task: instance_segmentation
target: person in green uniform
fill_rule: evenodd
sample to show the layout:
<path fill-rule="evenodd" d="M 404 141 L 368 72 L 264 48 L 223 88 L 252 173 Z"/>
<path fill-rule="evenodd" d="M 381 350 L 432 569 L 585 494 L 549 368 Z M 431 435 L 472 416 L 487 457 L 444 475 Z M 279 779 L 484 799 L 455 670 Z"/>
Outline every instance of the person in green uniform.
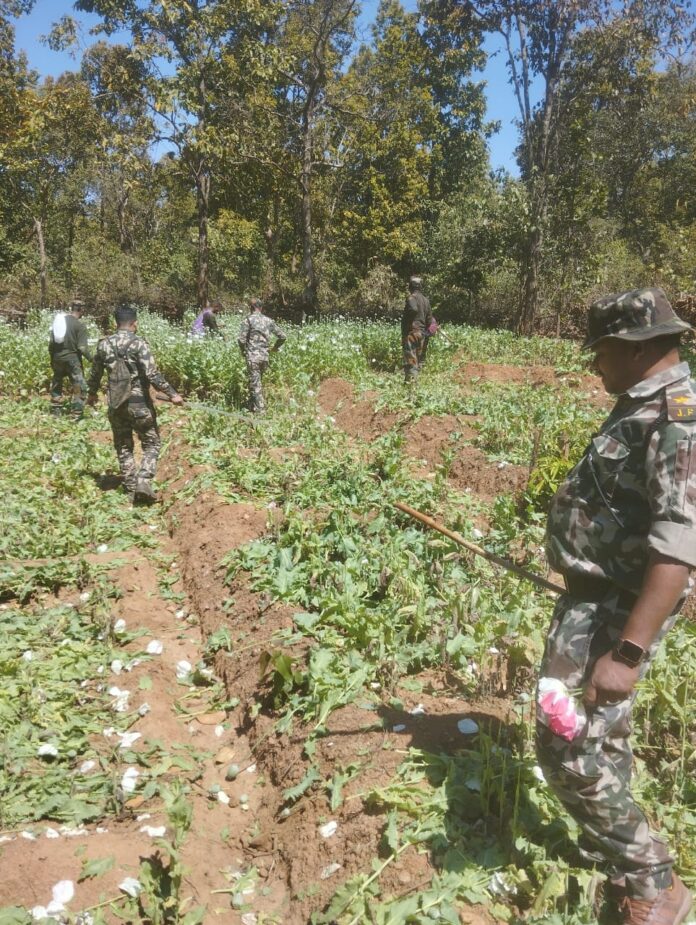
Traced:
<path fill-rule="evenodd" d="M 87 329 L 83 321 L 84 303 L 78 299 L 71 301 L 70 312 L 62 316 L 58 325 L 54 321 L 49 340 L 49 353 L 52 370 L 52 379 L 50 388 L 51 402 L 51 412 L 56 415 L 61 413 L 62 407 L 64 379 L 69 379 L 72 389 L 71 412 L 76 419 L 80 419 L 83 414 L 87 390 L 83 367 L 83 358 L 92 360 L 92 352 L 89 347 Z"/>
<path fill-rule="evenodd" d="M 286 339 L 286 335 L 273 319 L 263 313 L 263 303 L 257 297 L 250 300 L 251 312 L 242 323 L 238 337 L 238 343 L 247 365 L 250 410 L 263 415 L 266 407 L 262 387 L 262 378 L 268 367 L 270 352 L 279 350 Z M 273 347 L 270 343 L 274 339 Z"/>
<path fill-rule="evenodd" d="M 434 321 L 429 300 L 422 291 L 423 282 L 420 276 L 412 276 L 409 281 L 409 294 L 406 300 L 401 321 L 401 328 L 404 375 L 406 384 L 412 384 L 416 382 L 421 368 L 424 362 L 427 346 L 427 335 Z"/>
<path fill-rule="evenodd" d="M 637 687 L 660 643 L 671 628 L 691 588 L 690 570 L 696 565 L 696 392 L 688 364 L 680 361 L 679 339 L 691 326 L 677 317 L 662 290 L 649 287 L 608 296 L 592 304 L 585 347 L 595 352 L 595 366 L 607 391 L 618 398 L 613 410 L 556 493 L 548 514 L 547 551 L 549 565 L 564 576 L 567 591 L 555 608 L 542 665 L 537 702 L 537 756 L 548 783 L 581 828 L 580 848 L 592 863 L 604 868 L 625 925 L 677 925 L 687 920 L 693 897 L 673 870 L 673 860 L 664 842 L 654 834 L 631 792 L 631 712 Z M 563 700 L 548 691 L 583 689 L 587 717 L 568 724 Z"/>
<path fill-rule="evenodd" d="M 173 404 L 183 404 L 182 398 L 159 371 L 146 341 L 137 335 L 137 313 L 132 307 L 126 305 L 116 308 L 114 315 L 117 326 L 116 333 L 99 341 L 89 381 L 88 404 L 95 405 L 104 371 L 108 376 L 109 419 L 125 490 L 133 502 L 147 504 L 156 501 L 153 483 L 161 445 L 156 413 L 150 394 L 150 386 L 169 397 Z M 133 433 L 138 436 L 143 451 L 140 466 L 135 463 Z"/>

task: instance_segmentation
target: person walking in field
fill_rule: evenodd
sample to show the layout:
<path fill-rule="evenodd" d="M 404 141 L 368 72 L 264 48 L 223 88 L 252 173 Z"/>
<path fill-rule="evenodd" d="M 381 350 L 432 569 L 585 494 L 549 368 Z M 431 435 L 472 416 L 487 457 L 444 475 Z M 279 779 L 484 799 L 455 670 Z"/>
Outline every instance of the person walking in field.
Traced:
<path fill-rule="evenodd" d="M 265 412 L 265 404 L 262 388 L 262 378 L 268 366 L 270 350 L 277 351 L 287 338 L 281 329 L 273 320 L 263 313 L 263 306 L 259 299 L 255 298 L 250 301 L 251 312 L 241 325 L 238 341 L 242 353 L 246 360 L 250 400 L 250 410 L 261 413 Z M 276 340 L 271 348 L 271 341 L 273 336 Z"/>
<path fill-rule="evenodd" d="M 52 370 L 52 378 L 50 390 L 51 400 L 51 413 L 57 415 L 61 413 L 64 381 L 68 377 L 72 387 L 71 411 L 75 419 L 79 420 L 83 414 L 87 389 L 83 368 L 83 358 L 92 360 L 92 352 L 89 347 L 87 329 L 83 321 L 84 303 L 78 299 L 71 301 L 69 313 L 57 313 L 54 319 L 49 340 L 49 352 Z"/>
<path fill-rule="evenodd" d="M 158 370 L 146 341 L 137 335 L 137 313 L 131 306 L 119 306 L 114 313 L 117 329 L 116 333 L 98 342 L 89 382 L 88 404 L 95 405 L 103 374 L 107 372 L 108 415 L 125 490 L 134 502 L 153 503 L 156 499 L 153 484 L 161 443 L 154 406 L 150 394 L 150 386 L 167 395 L 174 404 L 182 405 L 183 399 Z M 142 449 L 141 464 L 137 466 L 134 457 L 134 432 L 138 436 Z"/>
<path fill-rule="evenodd" d="M 218 326 L 216 315 L 221 312 L 222 306 L 220 302 L 214 302 L 206 306 L 197 316 L 192 325 L 191 334 L 196 337 L 203 337 L 207 335 L 223 336 Z"/>
<path fill-rule="evenodd" d="M 401 322 L 404 375 L 406 384 L 415 383 L 424 361 L 427 341 L 427 333 L 434 322 L 429 301 L 422 291 L 422 279 L 417 276 L 412 276 L 409 281 L 409 295 L 406 300 Z"/>
<path fill-rule="evenodd" d="M 548 516 L 547 548 L 549 564 L 564 576 L 567 591 L 555 608 L 542 665 L 537 700 L 537 754 L 547 781 L 582 831 L 580 847 L 591 862 L 607 869 L 610 890 L 626 925 L 676 925 L 686 921 L 692 902 L 691 894 L 673 870 L 673 860 L 664 842 L 650 831 L 648 821 L 631 794 L 631 712 L 639 679 L 643 678 L 659 644 L 671 628 L 691 588 L 690 571 L 696 564 L 696 392 L 688 364 L 679 361 L 680 336 L 692 327 L 675 314 L 663 291 L 652 287 L 608 296 L 591 305 L 586 346 L 595 352 L 595 365 L 607 392 L 619 397 L 613 411 L 554 497 Z M 575 719 L 566 694 L 582 688 L 588 720 Z"/>

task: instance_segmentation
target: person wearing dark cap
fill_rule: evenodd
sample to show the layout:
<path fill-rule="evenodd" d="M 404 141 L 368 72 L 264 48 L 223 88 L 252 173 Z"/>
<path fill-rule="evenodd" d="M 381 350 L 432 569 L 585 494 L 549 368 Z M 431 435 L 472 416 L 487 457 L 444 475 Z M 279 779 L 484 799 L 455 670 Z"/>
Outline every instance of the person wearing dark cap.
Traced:
<path fill-rule="evenodd" d="M 161 443 L 154 406 L 150 394 L 150 386 L 167 395 L 174 404 L 182 404 L 183 400 L 158 370 L 148 345 L 144 339 L 137 335 L 137 313 L 130 305 L 121 305 L 113 312 L 118 330 L 112 335 L 104 338 L 98 343 L 89 381 L 88 404 L 95 405 L 104 371 L 108 374 L 107 391 L 110 423 L 124 487 L 133 502 L 149 504 L 156 500 L 153 484 Z M 139 468 L 134 459 L 134 432 L 138 436 L 143 450 Z"/>
<path fill-rule="evenodd" d="M 696 390 L 688 365 L 679 359 L 680 338 L 691 326 L 676 316 L 662 289 L 648 288 L 607 296 L 591 305 L 585 348 L 594 351 L 594 364 L 608 393 L 618 396 L 615 407 L 553 499 L 548 515 L 547 554 L 549 565 L 564 576 L 567 591 L 555 608 L 542 664 L 537 699 L 537 755 L 546 780 L 581 829 L 580 847 L 593 864 L 601 864 L 609 876 L 609 894 L 618 902 L 624 925 L 677 925 L 687 920 L 693 897 L 673 870 L 673 860 L 664 842 L 650 832 L 648 821 L 631 794 L 632 753 L 629 738 L 635 689 L 691 590 L 690 570 L 696 565 Z M 586 719 L 579 705 L 575 717 L 572 690 L 582 690 Z"/>
<path fill-rule="evenodd" d="M 422 291 L 422 279 L 417 276 L 412 276 L 409 281 L 409 292 L 402 315 L 401 326 L 404 374 L 406 383 L 413 383 L 417 380 L 420 369 L 424 361 L 427 342 L 427 334 L 434 321 L 429 301 Z"/>
<path fill-rule="evenodd" d="M 241 325 L 238 340 L 241 351 L 246 360 L 250 400 L 250 410 L 260 413 L 265 412 L 265 402 L 262 389 L 262 378 L 268 366 L 270 350 L 277 351 L 286 340 L 286 336 L 278 325 L 269 317 L 263 313 L 263 305 L 259 299 L 255 298 L 250 301 L 251 312 Z M 273 336 L 276 340 L 271 348 L 271 341 Z"/>
<path fill-rule="evenodd" d="M 69 313 L 58 313 L 54 318 L 49 341 L 49 352 L 53 376 L 50 387 L 51 401 L 51 412 L 56 415 L 61 413 L 64 380 L 67 376 L 72 386 L 72 395 L 71 410 L 74 417 L 79 420 L 83 414 L 87 391 L 82 362 L 83 358 L 92 359 L 92 352 L 89 347 L 87 329 L 83 321 L 84 303 L 78 299 L 71 301 Z"/>

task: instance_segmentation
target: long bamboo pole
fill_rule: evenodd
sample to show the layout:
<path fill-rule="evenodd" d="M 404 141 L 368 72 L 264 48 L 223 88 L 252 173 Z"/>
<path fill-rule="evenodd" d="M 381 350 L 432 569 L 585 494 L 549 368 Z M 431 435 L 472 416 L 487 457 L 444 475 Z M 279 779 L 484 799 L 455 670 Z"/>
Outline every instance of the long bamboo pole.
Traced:
<path fill-rule="evenodd" d="M 468 541 L 458 533 L 449 529 L 428 515 L 401 502 L 395 502 L 394 506 L 409 516 L 419 521 L 428 527 L 442 534 L 476 555 L 486 559 L 547 591 L 559 594 L 567 593 L 565 588 L 555 584 L 534 573 L 528 571 L 503 558 L 480 547 Z"/>

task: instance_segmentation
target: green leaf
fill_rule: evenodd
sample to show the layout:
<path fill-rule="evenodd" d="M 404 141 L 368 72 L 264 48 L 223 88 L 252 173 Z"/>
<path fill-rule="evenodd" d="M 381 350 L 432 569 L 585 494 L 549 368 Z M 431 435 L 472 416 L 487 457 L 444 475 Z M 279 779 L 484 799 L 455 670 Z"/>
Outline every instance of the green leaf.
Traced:
<path fill-rule="evenodd" d="M 283 799 L 288 802 L 295 802 L 316 782 L 322 779 L 322 775 L 316 765 L 312 764 L 309 768 L 304 778 L 295 786 L 287 789 L 283 791 Z"/>
<path fill-rule="evenodd" d="M 85 860 L 82 865 L 78 878 L 78 883 L 88 879 L 98 877 L 102 875 L 114 867 L 115 861 L 113 855 L 105 858 L 99 859 Z"/>

